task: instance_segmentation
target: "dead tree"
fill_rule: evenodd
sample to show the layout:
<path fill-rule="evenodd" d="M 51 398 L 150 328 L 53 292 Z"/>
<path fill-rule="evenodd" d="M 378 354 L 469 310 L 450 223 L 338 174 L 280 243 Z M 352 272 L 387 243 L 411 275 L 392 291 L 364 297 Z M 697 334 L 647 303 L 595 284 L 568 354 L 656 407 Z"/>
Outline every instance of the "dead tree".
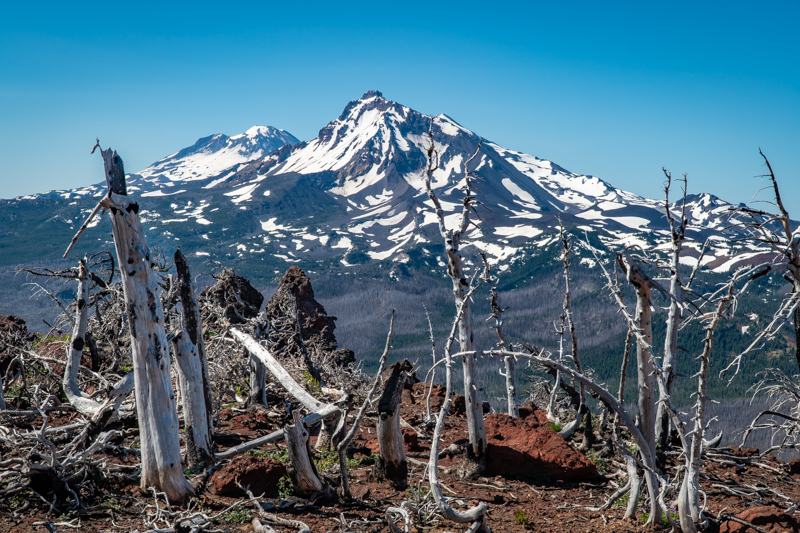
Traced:
<path fill-rule="evenodd" d="M 427 470 L 432 494 L 437 507 L 444 517 L 457 523 L 473 523 L 469 530 L 471 532 L 491 533 L 486 521 L 487 505 L 481 501 L 477 506 L 462 512 L 457 511 L 451 507 L 448 500 L 443 494 L 442 489 L 438 476 L 438 463 L 441 437 L 452 402 L 453 390 L 452 346 L 458 331 L 458 327 L 463 318 L 463 314 L 466 303 L 477 288 L 476 286 L 470 286 L 463 300 L 457 304 L 456 315 L 451 330 L 444 348 L 444 354 L 446 381 L 446 391 L 444 401 L 436 417 L 436 423 L 431 441 L 431 450 Z M 512 352 L 507 355 L 516 356 Z"/>
<path fill-rule="evenodd" d="M 319 474 L 311 457 L 311 449 L 309 443 L 309 433 L 298 411 L 294 409 L 292 413 L 294 424 L 285 426 L 284 431 L 288 452 L 291 463 L 290 476 L 296 494 L 307 497 L 314 497 L 324 492 L 327 484 Z"/>
<path fill-rule="evenodd" d="M 485 253 L 480 253 L 484 264 L 484 276 L 483 281 L 490 286 L 490 305 L 492 313 L 487 320 L 494 319 L 495 323 L 495 330 L 498 337 L 498 346 L 504 350 L 508 349 L 503 330 L 503 325 L 502 314 L 509 308 L 502 308 L 500 304 L 496 284 L 492 282 L 491 274 L 491 270 Z M 516 362 L 514 358 L 510 357 L 504 360 L 504 372 L 500 370 L 500 374 L 505 378 L 507 398 L 507 414 L 512 417 L 519 417 L 519 413 L 516 386 Z"/>
<path fill-rule="evenodd" d="M 408 472 L 403 436 L 400 423 L 400 407 L 406 376 L 405 368 L 408 361 L 396 362 L 389 367 L 384 378 L 383 390 L 378 403 L 378 412 L 377 433 L 380 455 L 374 470 L 382 477 L 391 482 L 394 487 L 402 490 L 406 488 Z"/>
<path fill-rule="evenodd" d="M 637 297 L 635 316 L 634 320 L 636 329 L 640 337 L 637 347 L 638 404 L 639 412 L 639 428 L 648 444 L 650 452 L 654 454 L 656 449 L 655 440 L 656 407 L 655 396 L 656 382 L 655 373 L 655 361 L 652 351 L 651 293 L 653 288 L 663 290 L 658 283 L 651 279 L 640 266 L 627 252 L 617 254 L 617 261 L 627 279 L 635 289 Z M 654 473 L 646 470 L 645 477 L 651 497 L 655 497 L 658 493 L 658 482 Z M 660 520 L 660 508 L 654 504 L 654 520 Z"/>
<path fill-rule="evenodd" d="M 128 374 L 107 392 L 107 398 L 105 402 L 99 402 L 81 391 L 78 382 L 78 375 L 84 347 L 88 344 L 86 340 L 91 337 L 87 332 L 89 301 L 89 273 L 87 267 L 87 257 L 80 260 L 77 274 L 78 288 L 76 299 L 72 337 L 67 350 L 62 387 L 69 403 L 80 413 L 90 418 L 95 425 L 95 429 L 99 430 L 116 415 L 120 405 L 125 398 L 134 388 L 134 381 L 132 373 Z"/>
<path fill-rule="evenodd" d="M 765 341 L 773 338 L 791 317 L 793 321 L 796 343 L 795 358 L 800 369 L 800 239 L 793 231 L 791 218 L 783 203 L 775 175 L 768 159 L 759 148 L 769 173 L 762 176 L 770 179 L 770 185 L 764 188 L 771 188 L 774 194 L 774 202 L 770 202 L 778 209 L 778 214 L 743 206 L 729 208 L 747 218 L 734 224 L 749 232 L 748 236 L 732 240 L 751 242 L 757 244 L 767 244 L 782 260 L 782 268 L 785 269 L 784 277 L 791 285 L 791 290 L 782 302 L 769 325 L 759 333 L 750 345 L 723 370 L 723 375 L 732 369 L 737 373 L 743 357 Z"/>
<path fill-rule="evenodd" d="M 431 122 L 427 152 L 427 164 L 425 182 L 428 196 L 433 204 L 438 223 L 439 232 L 444 242 L 447 261 L 447 273 L 452 283 L 453 293 L 456 306 L 460 311 L 461 318 L 458 323 L 458 340 L 461 351 L 467 353 L 473 349 L 473 335 L 470 302 L 465 298 L 469 290 L 469 283 L 464 272 L 460 250 L 461 240 L 470 226 L 470 216 L 478 202 L 472 194 L 474 177 L 469 166 L 480 151 L 481 143 L 479 142 L 476 151 L 464 164 L 465 178 L 465 196 L 462 203 L 463 207 L 457 229 L 451 230 L 446 227 L 444 212 L 440 202 L 433 190 L 431 182 L 434 171 L 438 169 L 438 152 L 434 142 Z M 479 475 L 485 468 L 485 454 L 487 442 L 483 417 L 482 400 L 478 383 L 475 357 L 465 356 L 462 360 L 464 375 L 464 389 L 469 440 L 469 445 L 461 473 L 465 477 Z"/>
<path fill-rule="evenodd" d="M 357 414 L 352 426 L 348 431 L 346 427 L 347 419 L 346 413 L 341 415 L 339 421 L 339 425 L 334 433 L 333 440 L 335 444 L 339 459 L 339 463 L 342 482 L 342 496 L 348 500 L 351 496 L 347 466 L 346 452 L 349 445 L 355 437 L 366 413 L 367 408 L 378 387 L 385 368 L 393 334 L 395 312 L 393 308 L 391 317 L 388 335 L 384 351 L 380 359 L 379 367 L 371 388 L 367 394 L 362 405 Z"/>
<path fill-rule="evenodd" d="M 213 456 L 211 439 L 213 434 L 212 411 L 210 388 L 200 312 L 195 295 L 191 278 L 185 257 L 178 248 L 173 256 L 177 272 L 178 284 L 182 307 L 182 329 L 176 330 L 171 336 L 171 342 L 177 364 L 187 446 L 188 462 L 190 466 L 201 465 L 210 466 L 213 462 Z"/>
<path fill-rule="evenodd" d="M 111 213 L 112 229 L 124 293 L 130 332 L 141 448 L 141 488 L 153 487 L 168 496 L 171 501 L 182 501 L 194 493 L 192 486 L 185 478 L 182 471 L 178 430 L 178 420 L 170 372 L 170 360 L 161 303 L 157 295 L 159 291 L 153 267 L 153 262 L 138 215 L 139 205 L 127 196 L 123 162 L 116 152 L 109 148 L 101 151 L 109 192 L 99 203 Z M 99 142 L 91 151 L 99 147 Z"/>
<path fill-rule="evenodd" d="M 671 173 L 664 168 L 663 171 L 667 179 L 665 186 L 665 212 L 670 228 L 671 246 L 669 256 L 670 284 L 669 289 L 671 296 L 666 325 L 664 352 L 662 363 L 667 394 L 672 395 L 675 372 L 676 356 L 678 348 L 678 332 L 682 319 L 684 295 L 680 274 L 680 257 L 682 252 L 687 222 L 685 213 L 687 186 L 687 174 L 683 175 L 683 200 L 679 214 L 680 220 L 676 222 L 669 200 L 669 196 L 672 179 Z M 656 443 L 665 449 L 668 444 L 670 424 L 665 402 L 658 402 L 658 408 L 656 422 Z"/>

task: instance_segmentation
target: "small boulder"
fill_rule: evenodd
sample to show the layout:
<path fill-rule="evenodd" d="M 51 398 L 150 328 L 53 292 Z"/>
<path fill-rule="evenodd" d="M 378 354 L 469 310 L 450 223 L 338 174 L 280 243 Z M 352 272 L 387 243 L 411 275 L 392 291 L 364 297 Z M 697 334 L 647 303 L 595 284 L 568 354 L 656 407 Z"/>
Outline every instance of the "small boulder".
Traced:
<path fill-rule="evenodd" d="M 237 487 L 237 482 L 244 487 L 249 486 L 252 493 L 256 496 L 263 494 L 267 497 L 275 496 L 278 492 L 280 479 L 287 474 L 286 467 L 281 463 L 273 459 L 246 456 L 238 458 L 213 474 L 210 480 L 210 490 L 213 494 L 229 496 L 244 496 L 243 492 Z"/>
<path fill-rule="evenodd" d="M 800 457 L 790 461 L 787 466 L 788 466 L 789 474 L 793 476 L 796 475 L 800 475 Z"/>
<path fill-rule="evenodd" d="M 800 531 L 800 524 L 795 517 L 774 506 L 755 506 L 735 516 L 740 519 L 768 531 L 780 532 L 789 531 Z M 737 522 L 728 520 L 722 523 L 719 529 L 720 533 L 746 533 L 752 530 L 747 526 Z"/>
<path fill-rule="evenodd" d="M 556 432 L 549 427 L 545 413 L 524 405 L 520 412 L 529 413 L 526 417 L 514 418 L 498 413 L 487 416 L 485 422 L 487 440 L 487 476 L 500 475 L 510 475 L 531 478 L 540 477 L 571 482 L 596 480 L 599 476 L 596 466 L 582 454 L 574 449 Z"/>
<path fill-rule="evenodd" d="M 402 427 L 401 430 L 406 452 L 414 452 L 423 451 L 419 444 L 418 436 L 414 430 L 406 427 Z"/>

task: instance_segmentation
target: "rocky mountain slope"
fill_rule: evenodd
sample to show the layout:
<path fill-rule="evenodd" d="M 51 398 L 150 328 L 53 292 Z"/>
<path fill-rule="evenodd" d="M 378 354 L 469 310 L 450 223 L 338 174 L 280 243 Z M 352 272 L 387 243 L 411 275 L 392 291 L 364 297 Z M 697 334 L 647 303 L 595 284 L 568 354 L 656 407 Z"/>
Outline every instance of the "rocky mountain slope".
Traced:
<path fill-rule="evenodd" d="M 142 211 L 152 242 L 177 244 L 197 257 L 283 262 L 325 261 L 342 266 L 381 260 L 408 261 L 407 252 L 436 240 L 436 224 L 423 182 L 428 129 L 432 130 L 439 157 L 439 166 L 432 183 L 451 223 L 457 218 L 463 196 L 464 162 L 478 150 L 473 166 L 485 209 L 478 211 L 484 223 L 470 231 L 466 240 L 503 264 L 528 253 L 526 248 L 551 244 L 559 220 L 569 227 L 595 234 L 602 244 L 650 246 L 668 236 L 663 200 L 651 200 L 616 188 L 597 177 L 574 174 L 552 162 L 504 148 L 464 128 L 447 115 L 427 116 L 386 98 L 374 90 L 349 103 L 340 116 L 321 129 L 317 138 L 301 143 L 289 133 L 269 127 L 255 127 L 231 138 L 220 134 L 201 139 L 195 144 L 128 176 L 129 192 L 142 196 Z M 0 246 L 6 249 L 4 264 L 18 262 L 32 235 L 45 247 L 52 236 L 73 232 L 94 206 L 94 198 L 104 193 L 104 184 L 0 201 L 0 219 L 6 223 L 0 234 Z M 753 245 L 734 244 L 728 239 L 737 233 L 722 230 L 732 224 L 730 204 L 708 193 L 687 196 L 686 213 L 689 226 L 685 264 L 693 265 L 706 238 L 713 244 L 703 259 L 704 266 L 721 273 L 764 252 Z M 107 246 L 107 237 L 94 236 Z M 671 197 L 679 200 L 678 189 Z"/>

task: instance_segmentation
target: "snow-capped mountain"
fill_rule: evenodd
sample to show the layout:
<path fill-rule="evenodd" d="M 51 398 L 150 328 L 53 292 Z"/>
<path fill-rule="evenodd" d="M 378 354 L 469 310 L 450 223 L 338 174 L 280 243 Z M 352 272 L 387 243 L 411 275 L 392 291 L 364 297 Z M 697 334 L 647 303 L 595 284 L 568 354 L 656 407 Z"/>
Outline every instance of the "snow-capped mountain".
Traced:
<path fill-rule="evenodd" d="M 244 133 L 230 137 L 223 134 L 217 134 L 199 139 L 194 144 L 156 162 L 139 172 L 126 175 L 127 189 L 132 193 L 152 193 L 156 195 L 176 194 L 200 186 L 214 186 L 208 183 L 225 171 L 231 172 L 239 166 L 260 158 L 286 145 L 296 144 L 300 141 L 287 131 L 269 126 L 254 126 Z M 105 182 L 78 189 L 53 191 L 42 195 L 31 195 L 29 199 L 45 196 L 68 198 L 103 195 L 106 190 Z"/>
<path fill-rule="evenodd" d="M 154 239 L 179 241 L 200 256 L 272 257 L 287 262 L 332 259 L 344 265 L 372 260 L 406 261 L 408 250 L 421 246 L 438 252 L 437 224 L 424 185 L 428 131 L 432 130 L 440 162 L 433 176 L 433 186 L 445 209 L 447 224 L 455 224 L 462 206 L 465 160 L 478 151 L 471 168 L 479 179 L 481 224 L 467 234 L 468 242 L 503 263 L 525 252 L 523 248 L 550 244 L 559 219 L 567 226 L 591 232 L 608 246 L 666 243 L 668 235 L 663 200 L 651 200 L 623 191 L 596 177 L 575 174 L 545 159 L 506 149 L 471 132 L 446 115 L 428 116 L 384 98 L 380 92 L 370 91 L 347 105 L 342 114 L 319 131 L 317 138 L 302 143 L 285 131 L 257 126 L 235 137 L 214 134 L 128 177 L 129 193 L 142 195 L 141 215 Z M 708 194 L 687 196 L 686 215 L 690 222 L 684 262 L 696 263 L 702 243 L 709 237 L 713 244 L 702 263 L 715 270 L 728 270 L 734 263 L 729 259 L 734 246 L 723 229 L 730 225 L 730 204 Z M 104 184 L 92 187 L 24 198 L 54 197 L 73 201 L 75 213 L 60 218 L 71 227 L 94 206 L 76 199 L 104 194 Z M 736 244 L 737 251 L 756 256 L 765 251 L 746 244 Z"/>

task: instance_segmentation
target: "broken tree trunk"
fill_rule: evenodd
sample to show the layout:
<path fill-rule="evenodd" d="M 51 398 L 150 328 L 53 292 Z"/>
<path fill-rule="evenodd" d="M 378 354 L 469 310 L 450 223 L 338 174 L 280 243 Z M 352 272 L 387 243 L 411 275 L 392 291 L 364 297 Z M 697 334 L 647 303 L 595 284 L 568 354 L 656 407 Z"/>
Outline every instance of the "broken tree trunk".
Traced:
<path fill-rule="evenodd" d="M 307 408 L 314 412 L 321 412 L 327 405 L 317 399 L 298 383 L 293 378 L 279 362 L 274 357 L 267 348 L 258 343 L 253 337 L 233 327 L 228 329 L 233 336 L 238 341 L 253 355 L 258 358 L 284 388 Z"/>
<path fill-rule="evenodd" d="M 440 234 L 444 242 L 448 276 L 451 280 L 456 308 L 461 317 L 458 326 L 458 340 L 461 351 L 467 353 L 473 351 L 473 327 L 469 300 L 467 296 L 470 286 L 463 269 L 463 263 L 459 248 L 462 236 L 467 232 L 470 224 L 470 212 L 475 209 L 476 199 L 472 194 L 474 177 L 469 166 L 478 154 L 482 145 L 480 141 L 475 152 L 464 164 L 465 178 L 465 196 L 462 203 L 463 206 L 458 228 L 451 230 L 447 229 L 443 210 L 440 202 L 433 190 L 431 182 L 433 173 L 438 167 L 438 153 L 434 142 L 431 123 L 427 153 L 427 166 L 425 183 L 428 196 L 433 203 Z M 487 440 L 483 415 L 482 400 L 478 383 L 476 358 L 470 355 L 462 357 L 464 380 L 464 390 L 469 441 L 459 474 L 461 478 L 473 477 L 481 474 L 485 469 Z"/>
<path fill-rule="evenodd" d="M 388 376 L 384 381 L 383 391 L 378 404 L 379 419 L 377 425 L 377 432 L 380 456 L 375 466 L 375 471 L 382 477 L 390 482 L 396 489 L 406 489 L 408 472 L 403 436 L 400 421 L 400 408 L 406 375 L 405 369 L 406 361 L 394 363 L 388 370 Z"/>
<path fill-rule="evenodd" d="M 249 380 L 250 386 L 250 394 L 246 403 L 247 408 L 256 405 L 262 405 L 267 406 L 266 387 L 266 378 L 267 370 L 257 357 L 251 354 L 249 358 L 249 363 L 250 376 Z"/>
<path fill-rule="evenodd" d="M 311 458 L 311 450 L 309 444 L 309 434 L 298 411 L 294 410 L 292 414 L 294 424 L 283 427 L 288 452 L 292 467 L 289 472 L 296 495 L 307 497 L 321 493 L 325 488 L 325 484 L 318 472 Z"/>
<path fill-rule="evenodd" d="M 187 462 L 189 466 L 201 465 L 210 466 L 213 462 L 211 439 L 208 428 L 206 407 L 203 388 L 202 369 L 197 346 L 192 343 L 187 332 L 182 330 L 178 330 L 171 336 L 171 342 L 178 370 L 180 394 L 183 410 L 184 425 L 187 449 Z"/>
<path fill-rule="evenodd" d="M 99 402 L 87 396 L 80 390 L 77 380 L 84 347 L 90 337 L 86 332 L 88 320 L 88 283 L 89 277 L 86 265 L 87 261 L 84 257 L 79 263 L 78 274 L 79 285 L 76 300 L 76 311 L 71 341 L 67 350 L 62 387 L 69 403 L 80 413 L 90 418 L 97 427 L 102 427 L 113 418 L 123 400 L 133 389 L 133 380 L 131 374 L 127 375 L 109 391 L 105 402 Z"/>
<path fill-rule="evenodd" d="M 93 417 L 100 408 L 100 403 L 84 395 L 79 388 L 77 379 L 85 341 L 88 318 L 88 308 L 87 304 L 88 290 L 88 272 L 86 264 L 86 258 L 82 258 L 79 263 L 78 284 L 78 290 L 76 300 L 76 313 L 73 326 L 72 339 L 68 347 L 62 386 L 68 401 L 77 411 L 86 416 Z"/>
<path fill-rule="evenodd" d="M 183 330 L 178 330 L 171 339 L 178 368 L 181 401 L 182 401 L 188 460 L 190 466 L 202 464 L 207 467 L 213 463 L 212 440 L 213 431 L 211 397 L 201 318 L 186 258 L 178 248 L 174 256 L 182 307 Z"/>
<path fill-rule="evenodd" d="M 170 372 L 170 360 L 166 337 L 163 310 L 157 294 L 159 290 L 153 268 L 153 262 L 138 215 L 139 205 L 127 197 L 122 159 L 110 149 L 101 150 L 110 194 L 101 202 L 111 213 L 112 229 L 123 288 L 130 332 L 141 449 L 141 488 L 152 487 L 167 495 L 171 501 L 181 501 L 194 494 L 192 486 L 185 478 L 182 471 L 178 430 L 178 419 Z"/>
<path fill-rule="evenodd" d="M 655 390 L 655 366 L 652 356 L 651 290 L 655 284 L 631 257 L 625 254 L 618 254 L 618 262 L 636 291 L 637 299 L 634 322 L 641 335 L 641 340 L 637 344 L 637 361 L 639 428 L 649 448 L 650 453 L 655 456 L 655 425 L 656 417 Z M 645 475 L 649 494 L 658 495 L 658 482 L 654 472 L 646 470 Z M 660 519 L 661 511 L 660 506 L 653 504 L 653 519 L 657 524 Z"/>

